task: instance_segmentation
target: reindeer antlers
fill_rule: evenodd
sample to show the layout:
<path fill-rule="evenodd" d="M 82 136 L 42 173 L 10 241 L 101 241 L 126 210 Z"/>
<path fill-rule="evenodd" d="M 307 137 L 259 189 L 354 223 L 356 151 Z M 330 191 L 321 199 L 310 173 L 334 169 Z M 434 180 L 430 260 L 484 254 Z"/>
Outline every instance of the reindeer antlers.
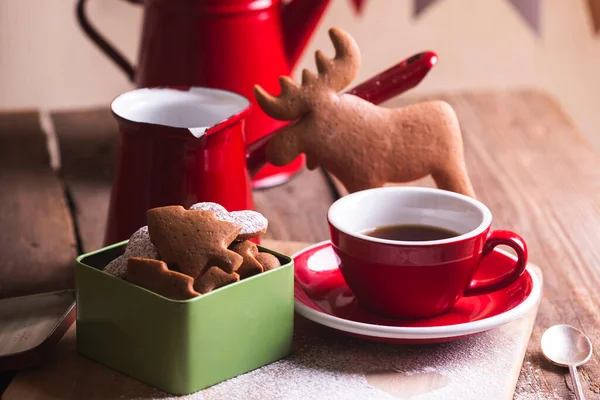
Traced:
<path fill-rule="evenodd" d="M 291 78 L 286 76 L 281 76 L 279 79 L 281 90 L 280 96 L 272 96 L 258 85 L 254 85 L 254 93 L 258 103 L 265 113 L 273 118 L 280 120 L 293 120 L 306 113 L 307 109 L 307 104 L 301 100 L 301 88 L 297 86 Z"/>
<path fill-rule="evenodd" d="M 319 74 L 319 79 L 323 80 L 325 85 L 336 92 L 341 91 L 355 79 L 359 69 L 360 63 L 360 51 L 357 44 L 353 38 L 347 33 L 338 28 L 330 28 L 329 35 L 335 49 L 335 57 L 332 61 L 326 57 L 320 49 L 316 51 L 315 56 L 317 67 Z"/>
<path fill-rule="evenodd" d="M 271 95 L 258 85 L 254 85 L 254 93 L 258 103 L 265 113 L 278 120 L 293 120 L 308 112 L 310 108 L 308 90 L 319 92 L 329 90 L 336 92 L 340 91 L 355 79 L 360 65 L 360 52 L 357 44 L 349 34 L 338 28 L 330 28 L 329 35 L 335 49 L 335 59 L 328 59 L 321 50 L 317 50 L 315 54 L 315 60 L 318 72 L 318 77 L 305 68 L 302 73 L 302 85 L 298 86 L 291 78 L 284 76 L 279 78 L 281 89 L 280 95 L 276 96 Z"/>

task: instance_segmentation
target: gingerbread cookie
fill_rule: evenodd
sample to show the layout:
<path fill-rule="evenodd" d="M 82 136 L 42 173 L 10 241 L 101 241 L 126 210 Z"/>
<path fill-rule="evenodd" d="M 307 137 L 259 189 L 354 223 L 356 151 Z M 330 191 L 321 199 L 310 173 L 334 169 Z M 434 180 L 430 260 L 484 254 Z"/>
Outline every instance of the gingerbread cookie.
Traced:
<path fill-rule="evenodd" d="M 255 257 L 257 261 L 261 264 L 264 270 L 265 271 L 267 271 L 277 268 L 281 266 L 279 259 L 275 256 L 269 253 L 263 252 L 259 252 L 257 256 Z"/>
<path fill-rule="evenodd" d="M 104 271 L 118 277 L 124 277 L 127 267 L 127 262 L 129 257 L 135 257 L 151 259 L 159 259 L 158 251 L 151 241 L 147 226 L 144 226 L 135 232 L 130 238 L 126 247 L 123 255 L 118 257 L 109 263 L 104 269 Z"/>
<path fill-rule="evenodd" d="M 173 269 L 178 270 L 194 279 L 202 275 L 208 266 L 216 266 L 231 274 L 238 269 L 243 260 L 241 256 L 227 248 L 236 238 L 243 227 L 234 223 L 218 220 L 212 211 L 186 210 L 180 206 L 168 206 L 151 209 L 147 212 L 148 227 L 150 236 L 162 259 Z"/>
<path fill-rule="evenodd" d="M 135 257 L 128 258 L 125 280 L 145 288 L 159 295 L 175 300 L 186 300 L 201 295 L 194 288 L 194 279 L 188 276 L 168 269 L 166 264 L 162 261 Z"/>
<path fill-rule="evenodd" d="M 350 193 L 382 186 L 386 183 L 397 183 L 413 181 L 430 174 L 439 188 L 475 197 L 464 159 L 462 137 L 458 119 L 452 107 L 443 101 L 424 102 L 394 109 L 379 107 L 354 95 L 338 93 L 354 80 L 360 67 L 360 50 L 352 37 L 341 29 L 331 28 L 329 34 L 335 48 L 335 58 L 329 59 L 320 51 L 316 51 L 317 76 L 305 69 L 302 74 L 302 82 L 299 86 L 289 77 L 280 77 L 281 94 L 272 96 L 259 86 L 255 86 L 254 93 L 259 106 L 267 115 L 280 120 L 297 121 L 277 130 L 266 149 L 268 162 L 280 167 L 291 162 L 303 152 L 306 156 L 306 165 L 311 170 L 320 165 L 339 179 Z"/>
<path fill-rule="evenodd" d="M 261 214 L 255 211 L 249 210 L 228 212 L 224 207 L 219 204 L 211 202 L 205 202 L 201 203 L 197 203 L 191 206 L 189 210 L 199 210 L 212 211 L 217 219 L 241 225 L 242 229 L 235 240 L 245 240 L 259 237 L 265 233 L 267 229 L 268 223 L 267 219 Z"/>
<path fill-rule="evenodd" d="M 278 258 L 271 254 L 264 252 L 260 252 L 255 244 L 249 241 L 244 241 L 240 242 L 236 242 L 230 246 L 231 250 L 239 254 L 243 257 L 243 262 L 239 269 L 236 271 L 242 279 L 279 267 L 281 265 Z"/>
<path fill-rule="evenodd" d="M 239 269 L 236 271 L 242 279 L 258 274 L 264 271 L 264 269 L 260 262 L 256 258 L 259 253 L 257 246 L 252 242 L 245 240 L 246 241 L 236 242 L 229 248 L 243 257 L 243 262 Z"/>
<path fill-rule="evenodd" d="M 231 273 L 227 273 L 218 267 L 211 267 L 201 276 L 196 279 L 194 283 L 194 289 L 198 292 L 204 294 L 229 284 L 234 283 L 240 280 L 240 276 L 236 272 Z"/>

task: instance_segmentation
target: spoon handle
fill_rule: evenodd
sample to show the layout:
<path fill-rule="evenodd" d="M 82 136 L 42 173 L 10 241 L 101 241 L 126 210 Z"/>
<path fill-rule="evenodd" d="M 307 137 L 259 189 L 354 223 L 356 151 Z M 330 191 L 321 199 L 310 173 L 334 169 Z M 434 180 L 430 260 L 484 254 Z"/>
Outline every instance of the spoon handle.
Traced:
<path fill-rule="evenodd" d="M 575 366 L 569 366 L 569 370 L 571 375 L 573 384 L 575 388 L 574 393 L 575 391 L 576 399 L 579 400 L 585 400 L 584 394 L 578 374 L 577 370 Z"/>

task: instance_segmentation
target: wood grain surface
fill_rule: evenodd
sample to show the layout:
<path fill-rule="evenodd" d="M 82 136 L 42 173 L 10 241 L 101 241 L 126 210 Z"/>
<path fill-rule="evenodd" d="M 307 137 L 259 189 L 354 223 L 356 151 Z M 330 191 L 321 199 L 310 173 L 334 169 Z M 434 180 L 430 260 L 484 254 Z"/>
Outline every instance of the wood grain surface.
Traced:
<path fill-rule="evenodd" d="M 74 259 L 76 255 L 76 242 L 72 223 L 61 183 L 50 167 L 45 135 L 41 130 L 37 112 L 23 112 L 21 113 L 0 113 L 0 227 L 0 298 L 4 298 L 67 289 L 74 287 Z"/>
<path fill-rule="evenodd" d="M 600 348 L 600 297 L 597 293 L 600 279 L 600 157 L 577 131 L 558 103 L 547 94 L 532 90 L 466 93 L 428 97 L 447 100 L 456 109 L 463 131 L 468 168 L 478 197 L 489 206 L 494 215 L 494 227 L 516 230 L 528 243 L 531 261 L 543 267 L 545 281 L 544 296 L 525 358 L 515 393 L 515 399 L 575 399 L 567 370 L 552 365 L 541 356 L 539 341 L 544 330 L 554 324 L 569 323 L 586 332 L 591 338 L 595 349 Z M 315 241 L 327 238 L 327 227 L 322 217 L 328 205 L 334 198 L 327 181 L 319 171 L 303 173 L 288 184 L 255 193 L 257 208 L 270 218 L 270 238 Z M 588 398 L 600 399 L 600 359 L 597 350 L 589 363 L 581 368 L 582 382 Z M 78 229 L 89 234 L 81 234 L 85 250 L 100 246 L 103 227 L 100 216 L 94 223 L 78 214 Z M 94 123 L 81 116 L 79 131 L 83 132 L 103 126 L 98 143 L 114 140 L 115 133 L 110 127 L 112 120 L 106 111 L 100 110 Z M 74 175 L 64 169 L 70 164 L 64 163 L 63 172 L 79 211 L 93 200 L 85 200 L 71 180 Z M 97 204 L 105 204 L 110 185 L 108 174 L 99 181 L 105 182 L 89 193 Z M 80 119 L 74 112 L 72 117 L 55 115 L 58 135 L 63 141 L 63 131 L 71 128 L 70 118 Z M 409 96 L 388 101 L 387 106 L 395 106 L 421 100 Z M 98 168 L 107 168 L 112 162 L 107 155 L 100 164 L 90 163 Z M 68 168 L 86 168 L 80 163 L 75 163 Z M 80 146 L 87 147 L 88 141 L 80 140 Z M 432 184 L 426 179 L 418 184 Z M 85 235 L 96 239 L 83 239 Z"/>
<path fill-rule="evenodd" d="M 329 232 L 326 217 L 328 209 L 335 198 L 325 177 L 321 170 L 308 171 L 304 169 L 289 182 L 283 185 L 265 190 L 255 191 L 254 196 L 255 206 L 258 211 L 265 215 L 269 222 L 269 227 L 264 239 L 271 239 L 315 243 L 329 238 Z"/>
<path fill-rule="evenodd" d="M 108 109 L 96 109 L 84 111 L 53 113 L 51 116 L 59 143 L 61 166 L 60 170 L 72 200 L 73 209 L 76 220 L 81 247 L 87 252 L 102 247 L 108 209 L 108 204 L 116 156 L 118 137 L 117 124 Z"/>

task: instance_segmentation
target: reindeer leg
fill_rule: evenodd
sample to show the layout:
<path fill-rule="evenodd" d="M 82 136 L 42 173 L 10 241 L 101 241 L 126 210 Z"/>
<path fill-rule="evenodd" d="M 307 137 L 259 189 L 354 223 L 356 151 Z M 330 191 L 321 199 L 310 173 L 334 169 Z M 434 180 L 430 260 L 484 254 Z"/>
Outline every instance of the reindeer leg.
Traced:
<path fill-rule="evenodd" d="M 458 168 L 448 168 L 433 172 L 432 176 L 439 189 L 447 190 L 466 195 L 473 198 L 476 198 L 475 193 L 463 162 L 460 163 L 464 165 L 459 165 Z"/>
<path fill-rule="evenodd" d="M 382 185 L 378 185 L 374 184 L 371 182 L 364 182 L 356 181 L 356 182 L 352 179 L 349 180 L 351 181 L 345 180 L 347 181 L 342 182 L 349 193 L 352 193 L 360 191 L 374 188 L 384 186 Z"/>

